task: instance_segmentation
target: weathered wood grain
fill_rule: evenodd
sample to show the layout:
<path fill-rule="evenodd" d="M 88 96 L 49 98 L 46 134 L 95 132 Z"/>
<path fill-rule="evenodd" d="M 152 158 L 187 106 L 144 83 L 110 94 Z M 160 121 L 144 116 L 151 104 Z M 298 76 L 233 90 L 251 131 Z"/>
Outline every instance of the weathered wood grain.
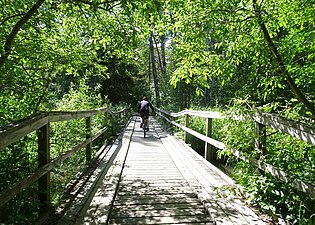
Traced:
<path fill-rule="evenodd" d="M 89 186 L 90 191 L 88 195 L 87 188 L 82 188 L 82 194 L 78 195 L 77 200 L 58 224 L 161 224 L 214 224 L 214 220 L 218 224 L 264 224 L 259 220 L 253 219 L 252 211 L 245 206 L 240 199 L 236 198 L 224 186 L 233 186 L 234 182 L 220 171 L 210 164 L 205 163 L 205 159 L 192 152 L 188 146 L 165 134 L 158 136 L 152 128 L 144 142 L 140 142 L 139 136 L 143 140 L 141 130 L 136 127 L 135 131 L 126 129 L 127 135 L 123 140 L 120 149 L 104 175 L 100 176 L 95 185 Z"/>
<path fill-rule="evenodd" d="M 108 113 L 114 116 L 121 113 L 125 112 L 126 109 L 123 109 L 117 112 L 112 112 L 109 108 L 104 107 L 99 109 L 91 110 L 75 111 L 43 112 L 30 117 L 16 123 L 10 124 L 4 127 L 0 128 L 0 148 L 3 148 L 13 143 L 22 138 L 28 134 L 37 130 L 41 127 L 51 122 L 59 122 L 67 120 L 71 120 L 83 118 L 92 116 L 98 114 Z"/>
<path fill-rule="evenodd" d="M 306 124 L 296 121 L 285 119 L 273 114 L 263 113 L 256 113 L 253 118 L 256 122 L 269 126 L 276 130 L 286 133 L 292 136 L 309 143 L 315 146 L 315 128 Z M 175 118 L 186 115 L 201 117 L 206 118 L 211 118 L 222 119 L 226 117 L 218 112 L 212 112 L 192 110 L 184 110 L 180 112 L 176 113 L 165 111 L 167 110 L 157 109 L 158 112 L 162 113 Z"/>
<path fill-rule="evenodd" d="M 184 178 L 176 166 L 168 153 L 163 147 L 162 143 L 153 131 L 148 132 L 148 137 L 143 141 L 141 130 L 136 126 L 135 130 L 121 178 L 117 194 L 114 202 L 109 221 L 109 224 L 148 224 L 179 223 L 207 223 L 212 224 L 212 218 L 208 215 L 203 206 L 189 186 L 188 182 Z"/>
<path fill-rule="evenodd" d="M 145 215 L 147 216 L 137 217 L 131 217 L 115 218 L 111 220 L 109 224 L 161 224 L 172 224 L 185 223 L 187 224 L 192 223 L 196 223 L 200 224 L 200 223 L 204 224 L 205 223 L 214 225 L 213 224 L 213 222 L 206 217 L 208 216 L 202 215 L 195 215 L 191 216 L 187 215 L 182 215 L 162 216 L 149 216 Z"/>
<path fill-rule="evenodd" d="M 269 114 L 256 114 L 254 117 L 255 121 L 256 121 L 262 124 L 267 125 L 276 130 L 281 132 L 286 133 L 293 137 L 295 137 L 299 139 L 309 143 L 315 146 L 315 128 L 299 122 L 285 119 L 275 115 Z"/>
<path fill-rule="evenodd" d="M 106 223 L 110 208 L 115 195 L 116 189 L 125 157 L 132 132 L 127 130 L 134 125 L 130 122 L 124 133 L 115 143 L 105 155 L 99 167 L 95 172 L 95 176 L 92 176 L 90 180 L 77 196 L 73 203 L 59 222 L 60 225 L 67 224 L 89 224 L 87 223 L 97 224 Z"/>
<path fill-rule="evenodd" d="M 19 140 L 28 134 L 33 132 L 37 130 L 48 123 L 49 122 L 47 113 L 43 113 L 31 117 L 26 119 L 26 120 L 16 124 L 9 125 L 0 129 L 0 148 L 3 148 Z"/>
<path fill-rule="evenodd" d="M 264 224 L 257 216 L 254 212 L 244 205 L 239 199 L 239 197 L 234 195 L 233 192 L 229 192 L 226 190 L 231 190 L 235 188 L 235 182 L 232 180 L 199 155 L 183 142 L 180 141 L 171 136 L 161 133 L 161 140 L 168 150 L 174 161 L 181 170 L 187 180 L 189 181 L 190 185 L 195 191 L 198 196 L 203 202 L 217 224 Z"/>
<path fill-rule="evenodd" d="M 114 116 L 118 114 L 125 113 L 127 109 L 123 109 L 115 113 L 105 107 L 93 110 L 58 112 L 44 112 L 31 116 L 16 123 L 10 124 L 4 127 L 0 128 L 0 148 L 3 148 L 19 140 L 25 136 L 45 126 L 48 126 L 50 122 L 59 122 L 65 120 L 79 119 L 86 117 L 90 118 L 92 115 L 108 113 Z M 7 202 L 22 191 L 22 190 L 31 185 L 31 184 L 45 176 L 50 177 L 47 173 L 51 170 L 56 167 L 56 165 L 68 158 L 85 146 L 89 146 L 89 144 L 101 135 L 105 133 L 108 129 L 108 127 L 104 127 L 95 135 L 93 137 L 87 136 L 87 139 L 61 155 L 47 164 L 41 166 L 37 171 L 25 178 L 21 180 L 14 184 L 4 188 L 4 189 L 0 194 L 0 206 L 4 205 Z M 46 179 L 45 182 L 40 182 L 47 186 L 46 191 L 48 191 L 48 186 L 44 183 L 49 183 L 49 179 Z M 90 159 L 89 152 L 87 155 L 87 159 Z M 39 146 L 41 149 L 41 141 Z M 46 201 L 48 198 L 46 195 Z"/>

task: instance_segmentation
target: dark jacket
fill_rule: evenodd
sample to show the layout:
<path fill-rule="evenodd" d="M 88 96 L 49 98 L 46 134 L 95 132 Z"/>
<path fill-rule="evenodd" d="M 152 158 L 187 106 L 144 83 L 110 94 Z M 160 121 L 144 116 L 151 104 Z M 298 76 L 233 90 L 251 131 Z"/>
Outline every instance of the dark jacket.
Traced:
<path fill-rule="evenodd" d="M 153 109 L 151 110 L 154 111 L 154 109 L 152 105 L 149 101 L 145 100 L 143 100 L 139 103 L 138 107 L 138 111 L 142 117 L 143 116 L 145 115 L 148 116 L 149 114 L 149 108 Z"/>

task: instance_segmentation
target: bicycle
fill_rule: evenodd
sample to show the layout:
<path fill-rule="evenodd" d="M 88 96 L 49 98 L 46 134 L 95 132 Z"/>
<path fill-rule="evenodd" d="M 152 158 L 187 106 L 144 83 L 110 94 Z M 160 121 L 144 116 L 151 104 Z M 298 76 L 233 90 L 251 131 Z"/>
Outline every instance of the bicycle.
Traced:
<path fill-rule="evenodd" d="M 144 117 L 142 122 L 142 126 L 144 133 L 144 139 L 146 137 L 146 133 L 149 129 L 148 123 L 149 121 L 148 122 L 148 117 Z"/>

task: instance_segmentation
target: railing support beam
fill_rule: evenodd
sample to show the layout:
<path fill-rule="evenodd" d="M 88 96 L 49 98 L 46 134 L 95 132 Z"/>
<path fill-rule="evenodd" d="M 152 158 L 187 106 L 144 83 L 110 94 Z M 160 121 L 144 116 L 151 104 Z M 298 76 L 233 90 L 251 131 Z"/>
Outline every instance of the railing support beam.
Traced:
<path fill-rule="evenodd" d="M 216 155 L 215 148 L 210 144 L 206 142 L 205 145 L 205 151 L 204 158 L 207 160 L 211 162 L 214 162 L 216 159 Z M 211 137 L 212 135 L 212 118 L 206 118 L 206 135 L 207 137 Z"/>
<path fill-rule="evenodd" d="M 260 158 L 261 155 L 265 155 L 267 154 L 266 145 L 266 126 L 260 123 L 256 122 L 256 134 L 255 147 L 258 151 L 258 155 L 257 158 Z"/>
<path fill-rule="evenodd" d="M 191 117 L 187 114 L 185 114 L 185 127 L 187 127 L 188 129 L 189 125 L 189 117 Z M 188 140 L 188 134 L 189 136 L 188 132 L 185 131 L 184 134 L 184 140 L 187 144 Z"/>
<path fill-rule="evenodd" d="M 92 138 L 91 137 L 91 117 L 86 117 L 86 139 Z M 91 159 L 91 154 L 92 142 L 86 145 L 86 162 L 89 163 Z"/>
<path fill-rule="evenodd" d="M 50 145 L 49 134 L 50 130 L 49 127 L 49 123 L 38 129 L 38 166 L 39 168 L 45 165 L 50 162 Z M 45 207 L 50 205 L 50 172 L 48 172 L 40 178 L 39 177 L 38 184 L 38 198 L 40 203 L 42 207 L 39 208 L 44 209 Z"/>

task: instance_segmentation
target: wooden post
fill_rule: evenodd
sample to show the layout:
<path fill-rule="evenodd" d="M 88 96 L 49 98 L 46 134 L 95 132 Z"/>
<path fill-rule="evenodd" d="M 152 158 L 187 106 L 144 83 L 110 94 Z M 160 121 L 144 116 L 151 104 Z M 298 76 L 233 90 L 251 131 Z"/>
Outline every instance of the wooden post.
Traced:
<path fill-rule="evenodd" d="M 185 127 L 187 127 L 188 129 L 189 123 L 189 115 L 187 114 L 185 114 Z M 184 135 L 184 139 L 187 144 L 188 141 L 188 133 L 185 131 Z"/>
<path fill-rule="evenodd" d="M 50 150 L 49 131 L 49 123 L 38 129 L 38 166 L 39 168 L 50 162 Z M 50 172 L 47 172 L 46 174 L 41 177 L 38 181 L 38 199 L 41 205 L 40 210 L 41 211 L 43 211 L 46 207 L 50 205 Z"/>
<path fill-rule="evenodd" d="M 214 162 L 216 158 L 215 150 L 214 147 L 206 142 L 205 145 L 205 151 L 204 158 L 209 161 L 212 162 Z M 212 135 L 212 118 L 207 118 L 206 121 L 206 135 L 207 137 L 211 137 Z"/>
<path fill-rule="evenodd" d="M 86 139 L 92 138 L 91 137 L 91 117 L 86 117 Z M 86 162 L 89 163 L 91 159 L 91 149 L 92 143 L 90 143 L 86 145 Z"/>
<path fill-rule="evenodd" d="M 102 137 L 104 137 L 104 141 L 106 141 L 108 137 L 109 122 L 109 115 L 106 111 L 104 114 L 104 127 L 107 127 L 108 128 L 106 132 L 104 132 L 104 136 Z"/>
<path fill-rule="evenodd" d="M 259 152 L 258 156 L 256 157 L 258 158 L 262 155 L 266 155 L 267 152 L 266 147 L 266 126 L 260 123 L 256 122 L 256 134 L 255 147 Z"/>
<path fill-rule="evenodd" d="M 117 134 L 116 133 L 116 129 L 117 121 L 116 122 L 117 118 L 117 114 L 116 114 L 112 116 L 111 119 L 111 130 L 113 135 Z"/>

